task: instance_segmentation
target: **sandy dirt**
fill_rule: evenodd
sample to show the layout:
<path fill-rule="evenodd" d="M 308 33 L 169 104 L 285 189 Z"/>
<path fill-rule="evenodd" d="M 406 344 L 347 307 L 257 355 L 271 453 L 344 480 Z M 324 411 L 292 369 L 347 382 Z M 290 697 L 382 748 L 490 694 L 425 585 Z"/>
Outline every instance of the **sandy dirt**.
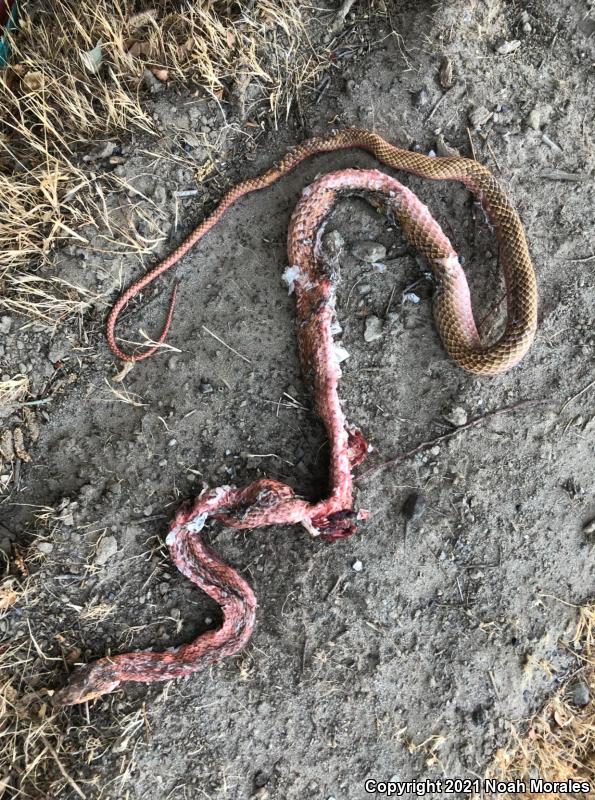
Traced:
<path fill-rule="evenodd" d="M 120 141 L 125 162 L 117 168 L 148 199 L 132 198 L 166 236 L 157 254 L 168 252 L 214 203 L 225 186 L 265 168 L 303 137 L 350 125 L 372 128 L 401 146 L 434 152 L 446 144 L 489 165 L 510 193 L 524 221 L 539 280 L 539 333 L 522 365 L 495 379 L 477 379 L 448 360 L 433 324 L 426 268 L 385 219 L 361 200 L 343 200 L 327 226 L 345 239 L 339 312 L 348 359 L 340 389 L 346 413 L 375 447 L 357 479 L 357 505 L 372 512 L 355 537 L 330 546 L 314 541 L 299 529 L 262 529 L 246 534 L 209 527 L 212 546 L 247 577 L 258 596 L 258 628 L 246 652 L 202 673 L 166 686 L 127 686 L 122 693 L 64 715 L 64 735 L 75 742 L 88 713 L 103 748 L 89 764 L 82 749 L 70 770 L 90 798 L 364 798 L 364 780 L 482 776 L 496 749 L 507 742 L 511 724 L 527 717 L 564 678 L 570 660 L 559 640 L 572 630 L 574 608 L 594 591 L 593 557 L 581 527 L 595 512 L 595 414 L 592 382 L 594 348 L 593 34 L 595 21 L 588 2 L 523 3 L 397 4 L 392 20 L 401 40 L 381 18 L 366 33 L 372 45 L 339 62 L 324 93 L 278 130 L 258 134 L 230 115 L 224 129 L 215 104 L 166 91 L 153 102 L 164 129 L 162 142 Z M 3 548 L 32 528 L 36 536 L 37 602 L 5 616 L 3 636 L 25 635 L 29 623 L 46 655 L 56 656 L 78 646 L 81 661 L 130 649 L 163 648 L 185 642 L 218 623 L 218 609 L 171 567 L 163 542 L 175 507 L 206 484 L 247 483 L 259 476 L 279 477 L 309 497 L 324 494 L 326 441 L 301 379 L 294 332 L 294 301 L 282 283 L 288 221 L 301 190 L 322 171 L 375 164 L 365 153 L 349 152 L 313 159 L 271 189 L 243 200 L 176 270 L 180 293 L 168 342 L 173 348 L 136 367 L 120 385 L 104 337 L 103 318 L 117 288 L 144 269 L 137 258 L 93 255 L 76 247 L 55 254 L 56 273 L 105 297 L 86 316 L 84 328 L 65 328 L 52 341 L 14 316 L 3 339 L 2 371 L 25 364 L 38 392 L 51 380 L 57 391 L 37 415 L 40 433 L 2 510 Z M 398 176 L 428 204 L 465 260 L 479 320 L 502 292 L 495 240 L 481 209 L 462 188 Z M 194 188 L 192 161 L 203 162 L 201 145 L 188 146 L 186 164 L 171 158 L 171 137 L 202 128 L 201 116 L 208 118 L 210 142 L 222 153 L 215 178 L 175 208 L 174 192 Z M 127 312 L 118 333 L 139 342 L 139 328 L 155 337 L 162 325 L 172 274 Z M 453 429 L 454 424 L 527 399 L 548 401 L 488 421 L 396 465 L 366 474 L 367 469 Z M 386 271 L 357 260 L 352 253 L 361 240 L 384 244 Z M 402 504 L 413 491 L 427 498 L 426 516 L 405 526 Z M 112 719 L 143 709 L 143 724 L 132 731 L 113 733 Z M 379 318 L 381 337 L 367 342 L 364 335 L 368 317 Z M 452 61 L 452 81 L 442 72 L 440 66 L 446 56 Z M 209 331 L 234 348 L 243 359 L 220 344 Z"/>

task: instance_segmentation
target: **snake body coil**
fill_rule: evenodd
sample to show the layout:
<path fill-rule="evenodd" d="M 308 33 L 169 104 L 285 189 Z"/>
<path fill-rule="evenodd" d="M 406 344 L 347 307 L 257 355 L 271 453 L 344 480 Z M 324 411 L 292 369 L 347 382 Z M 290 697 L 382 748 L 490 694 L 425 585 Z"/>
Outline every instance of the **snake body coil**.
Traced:
<path fill-rule="evenodd" d="M 218 206 L 172 253 L 133 284 L 116 300 L 107 320 L 107 338 L 111 351 L 123 361 L 139 361 L 152 355 L 168 333 L 173 311 L 173 297 L 158 344 L 139 354 L 125 354 L 115 341 L 115 327 L 119 314 L 130 299 L 176 263 L 219 221 L 227 209 L 243 196 L 271 185 L 311 155 L 349 148 L 366 149 L 383 164 L 434 180 L 459 180 L 477 197 L 496 233 L 506 287 L 507 319 L 503 334 L 492 344 L 482 344 L 473 316 L 468 286 L 456 252 L 436 221 L 415 195 L 393 178 L 376 170 L 344 170 L 326 175 L 305 190 L 292 216 L 288 234 L 289 274 L 296 294 L 299 350 L 304 378 L 312 390 L 315 408 L 326 428 L 331 451 L 328 498 L 314 504 L 298 496 L 290 486 L 265 478 L 240 489 L 229 485 L 205 490 L 194 502 L 182 506 L 172 524 L 167 539 L 171 556 L 178 569 L 220 604 L 223 612 L 223 626 L 200 636 L 192 643 L 161 653 L 149 651 L 104 658 L 76 670 L 67 686 L 55 695 L 56 704 L 75 704 L 101 696 L 127 681 L 158 682 L 189 674 L 243 648 L 254 628 L 256 601 L 250 587 L 236 570 L 222 562 L 203 542 L 201 531 L 209 516 L 233 528 L 246 529 L 269 525 L 301 524 L 313 535 L 329 541 L 351 535 L 366 512 L 354 512 L 352 471 L 365 457 L 368 447 L 362 432 L 346 423 L 339 399 L 340 358 L 333 338 L 336 323 L 335 300 L 338 271 L 324 264 L 320 252 L 320 230 L 340 195 L 368 193 L 374 205 L 384 206 L 398 221 L 407 239 L 427 258 L 439 286 L 433 306 L 436 324 L 447 353 L 465 370 L 482 375 L 497 375 L 517 364 L 532 344 L 537 324 L 537 296 L 536 281 L 521 222 L 506 195 L 488 169 L 474 161 L 458 157 L 436 158 L 400 149 L 368 130 L 346 129 L 328 138 L 307 140 L 286 155 L 280 163 L 259 176 L 240 182 L 225 195 Z"/>

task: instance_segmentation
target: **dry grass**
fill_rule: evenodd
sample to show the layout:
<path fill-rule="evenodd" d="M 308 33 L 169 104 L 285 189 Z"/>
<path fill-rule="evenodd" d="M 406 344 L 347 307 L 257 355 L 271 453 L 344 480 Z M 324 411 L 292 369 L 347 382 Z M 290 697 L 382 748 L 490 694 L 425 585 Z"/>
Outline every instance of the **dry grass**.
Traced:
<path fill-rule="evenodd" d="M 30 628 L 27 635 L 0 645 L 0 798 L 55 798 L 64 796 L 101 797 L 104 789 L 91 765 L 100 761 L 102 753 L 109 749 L 122 754 L 122 771 L 111 781 L 116 795 L 130 779 L 129 767 L 133 756 L 128 752 L 130 741 L 138 735 L 146 724 L 146 712 L 144 707 L 123 710 L 120 703 L 117 710 L 110 706 L 108 719 L 96 727 L 88 716 L 75 712 L 69 721 L 64 712 L 55 712 L 52 706 L 52 690 L 45 687 L 55 682 L 57 672 L 64 673 L 67 665 L 80 658 L 80 652 L 69 644 L 64 636 L 54 635 L 55 644 L 52 649 L 61 651 L 62 656 L 49 656 L 44 650 L 48 644 L 42 644 Z M 12 610 L 28 611 L 39 602 L 31 581 L 20 582 L 13 576 L 0 581 L 0 620 Z M 83 614 L 92 619 L 103 619 L 110 610 L 101 606 L 89 613 L 84 609 Z"/>
<path fill-rule="evenodd" d="M 19 374 L 12 377 L 8 377 L 0 380 L 0 407 L 12 405 L 24 399 L 28 392 L 29 382 L 28 378 L 24 375 Z"/>
<path fill-rule="evenodd" d="M 57 14 L 55 4 L 45 0 L 23 6 L 20 32 L 13 35 L 10 68 L 0 72 L 0 197 L 0 296 L 20 297 L 23 284 L 14 275 L 45 263 L 52 248 L 68 241 L 87 243 L 86 228 L 112 230 L 109 209 L 98 198 L 101 179 L 76 164 L 75 153 L 88 143 L 109 134 L 136 131 L 155 134 L 152 120 L 145 111 L 146 81 L 183 85 L 218 100 L 232 98 L 247 116 L 252 102 L 265 100 L 274 116 L 286 113 L 296 94 L 315 77 L 324 59 L 311 48 L 296 0 L 259 0 L 245 7 L 223 2 L 185 3 L 116 0 L 64 0 Z M 43 302 L 10 308 L 50 320 L 62 319 L 64 308 L 49 311 Z M 114 249 L 135 249 L 125 230 L 116 230 L 111 245 Z"/>
<path fill-rule="evenodd" d="M 507 748 L 499 750 L 488 776 L 507 781 L 518 779 L 526 781 L 528 787 L 530 778 L 540 778 L 550 781 L 567 781 L 571 779 L 587 781 L 595 787 L 595 601 L 581 608 L 574 637 L 567 645 L 577 658 L 578 669 L 566 683 L 529 722 L 525 734 L 521 735 L 517 729 L 513 728 L 511 745 Z M 507 795 L 499 794 L 500 798 L 508 797 L 525 798 L 535 800 L 562 800 L 569 797 L 583 798 L 583 794 L 543 794 L 527 792 Z M 586 683 L 589 688 L 589 703 L 580 709 L 572 703 L 572 688 L 579 681 Z"/>

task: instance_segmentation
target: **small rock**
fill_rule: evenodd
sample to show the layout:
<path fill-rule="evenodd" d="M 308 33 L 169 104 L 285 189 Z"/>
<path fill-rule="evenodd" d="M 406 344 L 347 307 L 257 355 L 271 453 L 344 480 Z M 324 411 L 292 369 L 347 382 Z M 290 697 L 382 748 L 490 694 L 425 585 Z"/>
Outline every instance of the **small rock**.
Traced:
<path fill-rule="evenodd" d="M 403 302 L 408 302 L 416 305 L 421 302 L 421 298 L 416 293 L 412 292 L 405 292 L 402 297 Z"/>
<path fill-rule="evenodd" d="M 364 340 L 369 343 L 382 338 L 383 332 L 383 325 L 381 320 L 376 316 L 371 316 L 366 319 L 364 334 Z"/>
<path fill-rule="evenodd" d="M 161 209 L 166 205 L 167 201 L 167 192 L 165 188 L 162 184 L 157 184 L 153 192 L 153 196 L 156 203 Z"/>
<path fill-rule="evenodd" d="M 118 146 L 116 142 L 112 141 L 108 141 L 105 145 L 103 149 L 98 154 L 98 158 L 101 159 L 108 158 L 113 155 L 114 151 L 116 150 Z"/>
<path fill-rule="evenodd" d="M 501 55 L 508 55 L 516 51 L 521 45 L 521 40 L 510 40 L 502 43 L 496 50 L 497 53 Z"/>
<path fill-rule="evenodd" d="M 145 86 L 149 89 L 152 94 L 156 94 L 161 92 L 165 89 L 165 85 L 157 79 L 153 73 L 147 68 L 145 68 L 143 74 L 143 79 Z"/>
<path fill-rule="evenodd" d="M 0 333 L 4 334 L 8 334 L 10 332 L 12 325 L 12 318 L 9 316 L 2 316 L 0 319 Z"/>
<path fill-rule="evenodd" d="M 371 286 L 368 284 L 362 284 L 358 286 L 358 293 L 363 296 L 369 294 L 371 290 Z"/>
<path fill-rule="evenodd" d="M 583 529 L 583 533 L 585 536 L 592 537 L 595 533 L 595 518 L 594 518 L 584 524 Z"/>
<path fill-rule="evenodd" d="M 105 536 L 100 541 L 97 547 L 95 557 L 95 564 L 101 566 L 107 563 L 117 552 L 118 548 L 116 538 L 113 536 Z"/>
<path fill-rule="evenodd" d="M 474 129 L 478 129 L 485 125 L 492 116 L 492 113 L 484 105 L 472 109 L 469 113 L 469 120 L 473 128 Z"/>
<path fill-rule="evenodd" d="M 421 88 L 421 89 L 417 91 L 412 93 L 412 102 L 413 106 L 419 108 L 423 107 L 427 105 L 429 101 L 429 94 L 425 88 Z"/>
<path fill-rule="evenodd" d="M 439 70 L 439 81 L 440 85 L 444 90 L 448 90 L 454 85 L 453 66 L 451 59 L 446 56 L 442 60 Z"/>
<path fill-rule="evenodd" d="M 354 244 L 352 248 L 352 254 L 357 258 L 367 263 L 375 263 L 382 260 L 386 257 L 386 247 L 378 242 L 368 241 L 359 241 Z"/>
<path fill-rule="evenodd" d="M 585 708 L 589 703 L 590 699 L 589 686 L 583 681 L 579 681 L 573 685 L 570 694 L 570 699 L 573 705 L 579 708 Z"/>
<path fill-rule="evenodd" d="M 359 560 L 357 560 L 353 562 L 351 566 L 353 571 L 358 572 L 358 573 L 363 571 L 363 563 Z"/>
<path fill-rule="evenodd" d="M 213 392 L 213 388 L 211 384 L 205 382 L 201 382 L 199 386 L 199 392 L 202 394 L 208 394 Z"/>
<path fill-rule="evenodd" d="M 53 543 L 49 542 L 38 542 L 36 546 L 37 550 L 44 555 L 48 555 L 52 552 L 54 547 Z"/>
<path fill-rule="evenodd" d="M 458 406 L 451 409 L 451 411 L 444 415 L 446 420 L 451 423 L 455 427 L 460 427 L 466 424 L 468 420 L 468 416 L 467 411 L 462 407 Z"/>
<path fill-rule="evenodd" d="M 48 354 L 48 358 L 51 363 L 54 364 L 64 359 L 70 348 L 70 344 L 66 338 L 58 336 L 51 342 Z"/>
<path fill-rule="evenodd" d="M 424 495 L 417 493 L 411 493 L 406 499 L 402 507 L 401 512 L 408 521 L 414 522 L 421 519 L 425 515 L 427 507 L 427 501 Z"/>
<path fill-rule="evenodd" d="M 536 131 L 540 130 L 541 120 L 541 115 L 539 109 L 536 107 L 530 112 L 528 116 L 526 121 L 528 126 L 529 127 Z"/>

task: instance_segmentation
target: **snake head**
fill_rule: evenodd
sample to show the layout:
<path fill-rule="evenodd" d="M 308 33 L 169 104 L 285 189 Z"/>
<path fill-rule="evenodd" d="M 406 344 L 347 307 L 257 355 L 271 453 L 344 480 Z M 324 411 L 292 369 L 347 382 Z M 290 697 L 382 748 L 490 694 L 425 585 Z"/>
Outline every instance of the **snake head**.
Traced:
<path fill-rule="evenodd" d="M 79 668 L 73 672 L 67 685 L 57 692 L 53 698 L 53 705 L 58 706 L 74 705 L 96 699 L 117 689 L 121 681 L 115 677 L 116 669 L 115 664 L 107 660 L 101 660 Z"/>
<path fill-rule="evenodd" d="M 332 542 L 353 535 L 357 529 L 357 513 L 352 510 L 342 510 L 326 516 L 317 517 L 312 519 L 312 523 L 316 529 L 320 532 L 320 538 L 325 541 Z"/>

